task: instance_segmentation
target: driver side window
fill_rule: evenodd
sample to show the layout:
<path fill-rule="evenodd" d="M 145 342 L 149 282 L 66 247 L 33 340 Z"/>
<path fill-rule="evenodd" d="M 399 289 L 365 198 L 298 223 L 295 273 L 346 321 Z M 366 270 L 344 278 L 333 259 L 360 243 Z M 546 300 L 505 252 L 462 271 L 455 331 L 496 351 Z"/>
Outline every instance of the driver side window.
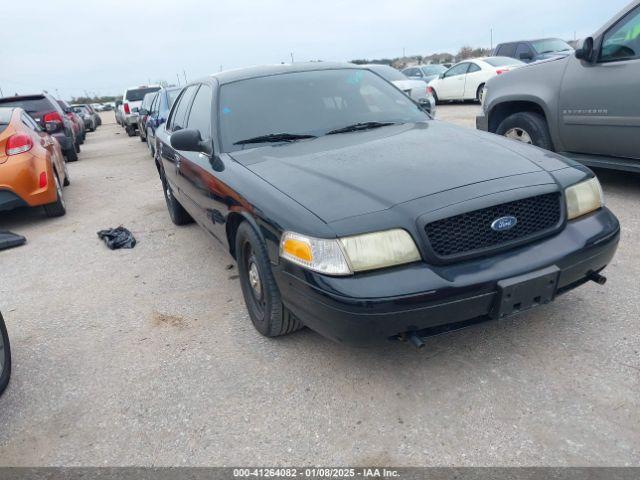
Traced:
<path fill-rule="evenodd" d="M 452 76 L 456 76 L 466 74 L 470 64 L 468 63 L 463 63 L 453 67 L 450 69 L 444 74 L 445 78 L 454 77 Z"/>
<path fill-rule="evenodd" d="M 604 35 L 600 57 L 600 62 L 606 62 L 627 60 L 640 58 L 640 7 L 637 7 L 628 14 L 619 22 L 615 25 Z"/>

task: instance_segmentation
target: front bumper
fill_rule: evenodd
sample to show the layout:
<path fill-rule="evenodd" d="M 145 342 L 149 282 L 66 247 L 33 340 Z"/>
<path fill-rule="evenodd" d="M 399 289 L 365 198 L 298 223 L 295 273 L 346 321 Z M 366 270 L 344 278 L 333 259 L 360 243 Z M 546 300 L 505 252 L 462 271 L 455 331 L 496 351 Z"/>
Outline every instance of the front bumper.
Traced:
<path fill-rule="evenodd" d="M 481 115 L 476 116 L 476 127 L 478 130 L 487 131 L 488 133 L 488 117 L 483 113 L 479 114 Z"/>
<path fill-rule="evenodd" d="M 618 245 L 620 228 L 617 219 L 608 209 L 604 208 L 577 220 L 569 222 L 564 230 L 552 237 L 492 256 L 444 266 L 429 266 L 424 262 L 347 277 L 328 277 L 310 272 L 288 263 L 281 263 L 274 271 L 285 306 L 306 325 L 321 334 L 336 341 L 356 345 L 373 345 L 400 334 L 453 324 L 483 317 L 489 319 L 499 300 L 498 285 L 500 281 L 555 266 L 559 271 L 556 294 L 561 294 L 586 282 L 590 273 L 602 270 L 613 258 Z"/>

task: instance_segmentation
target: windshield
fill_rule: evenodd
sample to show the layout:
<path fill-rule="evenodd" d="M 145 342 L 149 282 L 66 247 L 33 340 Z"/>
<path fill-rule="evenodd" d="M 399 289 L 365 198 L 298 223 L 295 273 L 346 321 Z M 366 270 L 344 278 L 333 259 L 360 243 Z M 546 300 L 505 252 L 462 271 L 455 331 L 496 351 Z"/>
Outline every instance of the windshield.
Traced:
<path fill-rule="evenodd" d="M 535 49 L 539 54 L 573 50 L 569 44 L 562 40 L 558 39 L 546 39 L 544 40 L 533 41 L 532 44 Z"/>
<path fill-rule="evenodd" d="M 397 81 L 403 81 L 408 79 L 404 74 L 397 70 L 392 67 L 384 65 L 371 65 L 367 67 L 385 79 L 390 82 Z"/>
<path fill-rule="evenodd" d="M 445 66 L 441 65 L 430 65 L 426 66 L 420 67 L 425 75 L 438 75 L 445 72 L 447 69 Z"/>
<path fill-rule="evenodd" d="M 507 66 L 524 65 L 524 62 L 513 58 L 507 57 L 489 57 L 484 59 L 484 63 L 485 62 L 494 67 Z"/>
<path fill-rule="evenodd" d="M 220 90 L 220 125 L 223 151 L 237 150 L 245 147 L 233 143 L 251 138 L 280 133 L 321 136 L 332 130 L 358 123 L 371 122 L 384 122 L 405 123 L 427 121 L 430 117 L 400 91 L 372 72 L 361 69 L 339 69 L 283 74 L 249 79 L 223 85 Z"/>
<path fill-rule="evenodd" d="M 127 91 L 125 99 L 130 102 L 134 102 L 143 100 L 144 96 L 148 93 L 157 92 L 161 87 L 150 87 L 148 88 L 133 89 Z"/>

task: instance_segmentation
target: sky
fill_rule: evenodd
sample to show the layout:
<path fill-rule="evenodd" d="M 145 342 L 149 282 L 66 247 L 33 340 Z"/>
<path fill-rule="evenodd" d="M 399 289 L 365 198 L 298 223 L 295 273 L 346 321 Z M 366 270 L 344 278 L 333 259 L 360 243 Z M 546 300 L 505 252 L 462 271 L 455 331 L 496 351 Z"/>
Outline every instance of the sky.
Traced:
<path fill-rule="evenodd" d="M 47 91 L 62 99 L 83 95 L 120 95 L 126 87 L 163 81 L 177 84 L 225 69 L 284 62 L 313 60 L 340 61 L 363 58 L 391 58 L 406 55 L 425 55 L 438 52 L 456 53 L 461 46 L 490 47 L 493 28 L 493 45 L 504 41 L 553 36 L 565 39 L 582 38 L 592 34 L 627 4 L 629 0 L 486 0 L 394 0 L 264 0 L 260 1 L 238 0 L 52 0 L 1 0 L 0 16 L 3 20 L 0 30 L 0 88 L 4 95 Z"/>

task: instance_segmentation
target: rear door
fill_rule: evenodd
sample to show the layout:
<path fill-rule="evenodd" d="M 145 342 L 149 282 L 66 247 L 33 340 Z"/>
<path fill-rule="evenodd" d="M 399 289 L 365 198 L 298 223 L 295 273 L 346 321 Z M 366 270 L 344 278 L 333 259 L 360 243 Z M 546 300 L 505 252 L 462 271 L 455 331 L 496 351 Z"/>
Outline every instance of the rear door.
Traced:
<path fill-rule="evenodd" d="M 566 151 L 577 153 L 602 155 L 625 158 L 640 159 L 640 50 L 640 6 L 632 10 L 605 32 L 597 63 L 588 63 L 571 56 L 562 83 L 560 95 L 560 123 L 562 143 Z"/>
<path fill-rule="evenodd" d="M 483 70 L 479 65 L 473 62 L 469 62 L 469 67 L 465 76 L 465 81 L 464 98 L 472 100 L 476 98 L 478 89 L 480 85 L 486 82 L 488 76 L 487 74 L 488 72 Z"/>
<path fill-rule="evenodd" d="M 165 134 L 162 135 L 161 140 L 158 144 L 160 158 L 161 158 L 166 179 L 173 190 L 174 194 L 179 200 L 183 200 L 182 193 L 179 188 L 178 179 L 178 172 L 179 164 L 182 158 L 181 153 L 176 151 L 171 147 L 170 140 L 171 133 L 186 127 L 186 117 L 194 95 L 198 85 L 190 85 L 183 90 L 174 108 L 171 113 L 165 129 Z M 181 202 L 183 206 L 191 213 L 192 206 Z"/>

